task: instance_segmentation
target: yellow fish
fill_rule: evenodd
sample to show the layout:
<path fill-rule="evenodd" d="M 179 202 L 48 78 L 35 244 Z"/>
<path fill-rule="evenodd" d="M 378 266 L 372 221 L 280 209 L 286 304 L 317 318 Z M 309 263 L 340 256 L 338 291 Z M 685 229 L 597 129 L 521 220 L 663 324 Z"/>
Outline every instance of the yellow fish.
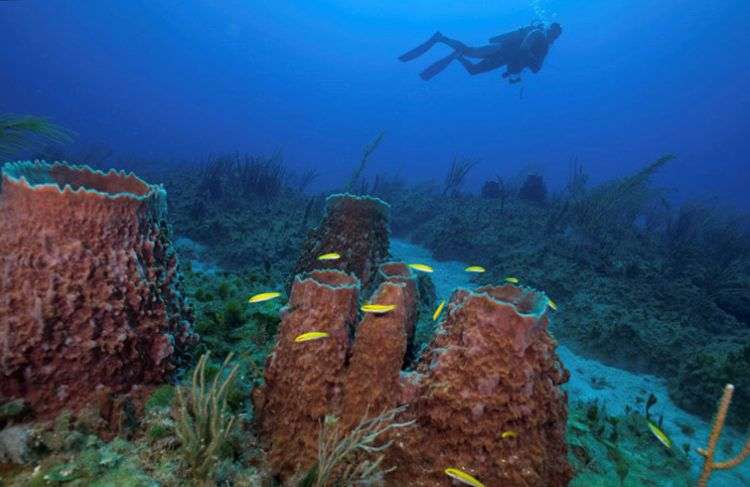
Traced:
<path fill-rule="evenodd" d="M 670 439 L 657 425 L 652 422 L 647 420 L 647 424 L 649 429 L 654 435 L 665 447 L 669 449 L 672 445 L 672 441 Z"/>
<path fill-rule="evenodd" d="M 314 331 L 312 332 L 307 332 L 299 335 L 293 340 L 298 343 L 315 340 L 328 337 L 330 333 L 324 332 Z"/>
<path fill-rule="evenodd" d="M 519 283 L 519 279 L 518 278 L 509 276 L 504 279 L 506 283 L 517 284 Z"/>
<path fill-rule="evenodd" d="M 474 487 L 486 487 L 481 482 L 471 475 L 459 469 L 453 468 L 448 468 L 443 472 L 448 476 L 459 481 L 464 484 Z"/>
<path fill-rule="evenodd" d="M 331 253 L 325 253 L 319 256 L 318 257 L 317 259 L 321 261 L 336 260 L 340 259 L 341 255 L 339 253 L 333 252 L 329 252 Z"/>
<path fill-rule="evenodd" d="M 433 268 L 427 265 L 418 263 L 413 263 L 408 265 L 409 267 L 418 271 L 429 273 L 433 273 Z"/>
<path fill-rule="evenodd" d="M 265 292 L 251 296 L 248 300 L 249 303 L 257 303 L 274 299 L 282 295 L 280 292 Z"/>
<path fill-rule="evenodd" d="M 556 304 L 552 299 L 548 298 L 548 305 L 553 311 L 557 311 L 557 309 L 558 309 Z"/>
<path fill-rule="evenodd" d="M 366 313 L 380 314 L 384 314 L 394 310 L 396 307 L 396 305 L 390 304 L 386 305 L 380 304 L 366 304 L 361 307 L 361 310 Z"/>
<path fill-rule="evenodd" d="M 501 435 L 502 438 L 504 439 L 511 438 L 515 438 L 518 436 L 516 432 L 511 430 L 507 430 L 509 431 L 504 431 Z"/>
<path fill-rule="evenodd" d="M 443 300 L 442 300 L 434 312 L 432 317 L 433 321 L 436 321 L 440 315 L 447 301 Z"/>
<path fill-rule="evenodd" d="M 463 269 L 467 272 L 478 273 L 482 273 L 486 271 L 486 269 L 480 266 L 479 266 L 473 265 L 475 266 L 470 266 Z"/>

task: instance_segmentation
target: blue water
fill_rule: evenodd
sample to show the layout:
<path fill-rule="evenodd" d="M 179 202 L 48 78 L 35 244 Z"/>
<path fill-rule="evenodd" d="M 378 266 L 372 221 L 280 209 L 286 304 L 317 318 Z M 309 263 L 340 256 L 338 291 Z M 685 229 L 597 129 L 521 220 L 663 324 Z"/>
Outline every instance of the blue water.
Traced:
<path fill-rule="evenodd" d="M 482 160 L 467 182 L 474 190 L 487 178 L 498 174 L 510 177 L 529 167 L 543 170 L 551 188 L 564 186 L 570 161 L 577 156 L 596 182 L 629 172 L 669 151 L 680 158 L 659 177 L 659 184 L 672 189 L 676 200 L 708 195 L 749 208 L 747 159 L 750 137 L 746 115 L 750 106 L 750 70 L 745 60 L 750 44 L 750 3 L 743 1 L 662 0 L 616 0 L 598 3 L 578 0 L 467 0 L 459 2 L 335 0 L 304 2 L 235 0 L 75 1 L 18 0 L 0 2 L 0 26 L 7 47 L 0 51 L 0 106 L 4 111 L 45 115 L 78 132 L 78 145 L 102 144 L 111 147 L 120 159 L 157 158 L 182 162 L 224 150 L 268 153 L 281 148 L 292 168 L 323 167 L 320 188 L 335 187 L 359 157 L 361 147 L 383 129 L 388 133 L 374 160 L 372 172 L 400 173 L 409 179 L 429 179 L 443 173 L 454 153 Z M 457 63 L 429 82 L 422 82 L 417 72 L 449 51 L 443 45 L 410 64 L 399 63 L 395 58 L 439 30 L 471 44 L 483 44 L 489 37 L 524 26 L 539 16 L 562 23 L 563 31 L 539 74 L 523 74 L 523 92 L 499 79 L 499 71 L 470 78 Z"/>

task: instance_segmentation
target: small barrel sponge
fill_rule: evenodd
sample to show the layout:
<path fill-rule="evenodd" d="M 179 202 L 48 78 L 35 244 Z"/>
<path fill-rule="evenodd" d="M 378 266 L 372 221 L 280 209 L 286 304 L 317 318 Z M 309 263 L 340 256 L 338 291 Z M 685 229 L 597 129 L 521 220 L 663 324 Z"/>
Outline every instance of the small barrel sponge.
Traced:
<path fill-rule="evenodd" d="M 305 243 L 294 271 L 295 275 L 301 273 L 324 268 L 338 269 L 355 275 L 361 281 L 363 289 L 369 289 L 375 277 L 378 266 L 388 255 L 389 247 L 389 231 L 388 226 L 390 206 L 378 198 L 345 194 L 334 194 L 327 198 L 324 218 L 319 226 L 313 230 Z M 331 252 L 339 253 L 342 257 L 338 260 L 318 261 L 318 255 Z"/>
<path fill-rule="evenodd" d="M 400 263 L 387 263 L 380 266 L 379 274 L 383 280 L 369 300 L 371 304 L 396 305 L 394 311 L 384 314 L 369 314 L 364 316 L 358 325 L 344 382 L 344 400 L 342 409 L 343 423 L 346 428 L 354 426 L 366 415 L 376 415 L 386 410 L 398 406 L 401 392 L 400 375 L 417 317 L 418 294 L 416 278 L 407 265 Z"/>
<path fill-rule="evenodd" d="M 566 458 L 565 432 L 567 415 L 567 397 L 560 387 L 570 376 L 555 354 L 556 343 L 547 331 L 547 297 L 542 293 L 520 287 L 506 285 L 483 287 L 473 291 L 458 289 L 452 296 L 445 319 L 426 353 L 421 357 L 415 372 L 403 378 L 402 402 L 410 405 L 401 420 L 417 420 L 414 428 L 397 433 L 386 463 L 398 466 L 389 479 L 395 485 L 433 486 L 451 484 L 443 472 L 447 468 L 458 468 L 472 474 L 486 485 L 555 487 L 567 485 L 573 474 Z"/>
<path fill-rule="evenodd" d="M 52 416 L 63 408 L 75 411 L 86 405 L 98 388 L 126 394 L 135 386 L 163 383 L 185 358 L 185 352 L 197 339 L 191 327 L 192 315 L 179 290 L 176 256 L 169 239 L 169 229 L 166 219 L 166 193 L 160 185 L 151 185 L 131 174 L 111 170 L 106 173 L 80 166 L 36 161 L 9 163 L 3 167 L 0 200 L 0 396 L 25 399 L 38 417 Z"/>

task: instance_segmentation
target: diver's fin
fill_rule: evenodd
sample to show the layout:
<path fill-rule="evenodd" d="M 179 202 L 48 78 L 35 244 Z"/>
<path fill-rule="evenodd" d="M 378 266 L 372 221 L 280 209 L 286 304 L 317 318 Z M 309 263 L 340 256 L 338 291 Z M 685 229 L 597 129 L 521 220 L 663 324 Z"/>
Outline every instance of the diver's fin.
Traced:
<path fill-rule="evenodd" d="M 419 74 L 421 78 L 426 81 L 430 79 L 439 73 L 446 68 L 449 64 L 460 56 L 460 53 L 454 52 L 449 55 L 434 63 Z"/>
<path fill-rule="evenodd" d="M 398 58 L 400 61 L 405 62 L 412 60 L 420 56 L 429 50 L 442 36 L 441 32 L 436 32 L 431 38 L 426 41 L 415 48 L 402 55 Z"/>

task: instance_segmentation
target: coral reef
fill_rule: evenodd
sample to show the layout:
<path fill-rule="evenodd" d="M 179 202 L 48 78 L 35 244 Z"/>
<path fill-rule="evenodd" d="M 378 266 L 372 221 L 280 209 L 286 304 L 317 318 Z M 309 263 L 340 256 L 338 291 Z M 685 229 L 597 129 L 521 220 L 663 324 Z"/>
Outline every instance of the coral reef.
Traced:
<path fill-rule="evenodd" d="M 713 411 L 711 401 L 704 400 L 729 381 L 737 386 L 735 405 L 738 413 L 729 415 L 728 422 L 744 427 L 750 419 L 750 408 L 743 406 L 750 391 L 750 382 L 742 371 L 749 359 L 750 329 L 744 319 L 750 279 L 750 241 L 741 216 L 721 208 L 701 208 L 693 223 L 672 223 L 660 197 L 662 193 L 650 183 L 650 178 L 671 159 L 665 156 L 628 177 L 585 188 L 587 177 L 576 164 L 564 194 L 550 196 L 547 205 L 529 204 L 513 192 L 506 201 L 468 196 L 450 200 L 416 185 L 390 198 L 393 234 L 429 248 L 436 259 L 480 263 L 488 271 L 474 278 L 479 285 L 499 282 L 508 275 L 518 276 L 522 282 L 547 292 L 561 307 L 552 326 L 557 338 L 578 353 L 628 370 L 660 375 L 667 380 L 676 404 L 709 420 Z"/>
<path fill-rule="evenodd" d="M 464 470 L 488 485 L 519 486 L 565 486 L 573 475 L 566 459 L 565 431 L 567 415 L 567 397 L 558 386 L 568 380 L 568 373 L 557 359 L 554 351 L 556 344 L 547 332 L 547 298 L 542 293 L 507 285 L 498 287 L 484 287 L 475 291 L 457 290 L 451 299 L 444 323 L 418 364 L 414 375 L 406 380 L 403 401 L 410 405 L 401 419 L 416 419 L 416 427 L 397 437 L 388 460 L 399 467 L 390 475 L 393 485 L 450 485 L 443 472 L 445 468 L 454 467 Z"/>
<path fill-rule="evenodd" d="M 568 430 L 566 440 L 568 447 L 568 458 L 577 475 L 570 483 L 570 487 L 667 485 L 680 486 L 691 485 L 690 463 L 684 448 L 665 449 L 648 429 L 645 417 L 631 409 L 619 416 L 609 415 L 605 404 L 594 402 L 583 403 L 574 401 L 569 406 Z"/>
<path fill-rule="evenodd" d="M 361 197 L 345 194 L 335 194 L 327 198 L 324 218 L 319 226 L 310 232 L 307 240 L 304 244 L 293 275 L 324 268 L 337 269 L 353 274 L 358 278 L 365 289 L 369 287 L 375 276 L 377 265 L 387 257 L 389 244 L 388 239 L 389 233 L 388 228 L 389 208 L 387 204 L 379 199 L 365 196 Z M 335 252 L 340 253 L 341 259 L 322 262 L 317 257 L 327 252 Z"/>
<path fill-rule="evenodd" d="M 341 416 L 344 429 L 354 427 L 360 419 L 403 403 L 406 407 L 398 421 L 415 421 L 415 427 L 392 433 L 394 445 L 387 453 L 384 468 L 396 467 L 387 478 L 394 485 L 433 485 L 448 481 L 442 470 L 452 466 L 466 468 L 491 485 L 565 485 L 572 475 L 566 461 L 564 437 L 566 414 L 565 396 L 557 387 L 567 380 L 567 373 L 554 356 L 555 343 L 547 333 L 546 298 L 543 294 L 511 286 L 481 288 L 475 292 L 460 290 L 453 295 L 445 323 L 417 365 L 416 373 L 404 374 L 402 370 L 418 304 L 416 281 L 406 265 L 391 263 L 380 266 L 383 280 L 369 302 L 376 304 L 396 304 L 395 311 L 381 315 L 366 315 L 357 327 L 353 342 L 349 338 L 356 314 L 358 283 L 355 278 L 340 271 L 317 271 L 296 277 L 288 307 L 283 313 L 280 336 L 266 372 L 266 385 L 252 393 L 261 424 L 261 436 L 268 442 L 270 463 L 283 479 L 314 464 L 320 423 L 326 415 Z M 310 330 L 326 331 L 330 338 L 302 344 L 294 343 L 294 336 Z M 524 441 L 501 438 L 503 431 L 512 431 Z"/>
<path fill-rule="evenodd" d="M 77 411 L 95 397 L 132 392 L 139 398 L 138 388 L 167 381 L 196 337 L 191 330 L 191 313 L 180 292 L 176 258 L 169 239 L 170 232 L 166 217 L 166 192 L 159 186 L 152 186 L 132 175 L 114 171 L 104 173 L 76 165 L 21 162 L 6 165 L 3 170 L 3 188 L 0 197 L 0 268 L 4 269 L 0 289 L 0 396 L 25 399 L 34 413 L 40 416 L 54 415 L 64 407 Z"/>

